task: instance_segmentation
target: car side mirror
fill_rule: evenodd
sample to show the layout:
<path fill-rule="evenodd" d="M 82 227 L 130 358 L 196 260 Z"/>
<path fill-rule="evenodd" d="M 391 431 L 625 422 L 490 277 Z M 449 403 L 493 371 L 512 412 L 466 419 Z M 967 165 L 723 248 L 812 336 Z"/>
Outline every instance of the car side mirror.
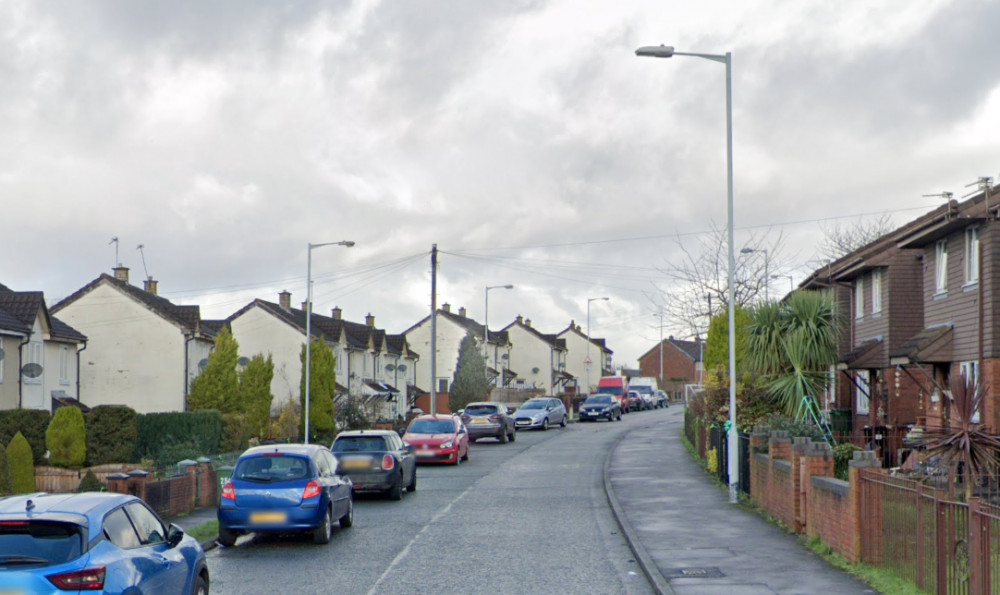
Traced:
<path fill-rule="evenodd" d="M 410 444 L 406 444 L 405 447 L 406 451 L 411 454 L 414 454 L 416 450 L 415 446 Z"/>
<path fill-rule="evenodd" d="M 173 548 L 180 544 L 184 536 L 183 530 L 175 524 L 170 524 L 166 541 L 170 548 Z"/>

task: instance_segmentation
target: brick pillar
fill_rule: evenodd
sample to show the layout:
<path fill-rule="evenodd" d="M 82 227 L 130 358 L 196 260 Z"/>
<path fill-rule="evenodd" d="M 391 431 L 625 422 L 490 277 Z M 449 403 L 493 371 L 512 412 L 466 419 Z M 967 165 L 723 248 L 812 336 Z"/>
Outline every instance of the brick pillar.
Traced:
<path fill-rule="evenodd" d="M 786 431 L 776 431 L 771 433 L 769 441 L 769 451 L 771 460 L 791 460 L 791 441 Z"/>
<path fill-rule="evenodd" d="M 218 481 L 216 473 L 212 468 L 209 460 L 199 460 L 198 469 L 198 501 L 196 505 L 200 507 L 212 506 L 216 504 L 218 497 L 217 493 L 218 489 Z"/>
<path fill-rule="evenodd" d="M 834 459 L 832 449 L 827 442 L 809 442 L 804 449 L 800 451 L 801 491 L 799 501 L 801 526 L 797 531 L 809 533 L 808 519 L 812 487 L 811 480 L 812 476 L 823 477 L 834 477 Z"/>
<path fill-rule="evenodd" d="M 808 484 L 807 472 L 804 468 L 803 460 L 807 451 L 811 448 L 812 442 L 810 438 L 802 437 L 795 437 L 792 441 L 790 463 L 791 461 L 792 481 L 791 494 L 787 494 L 790 500 L 793 520 L 792 527 L 796 533 L 802 533 L 806 525 L 805 517 L 806 509 L 803 496 Z"/>
<path fill-rule="evenodd" d="M 129 474 L 121 473 L 116 473 L 106 477 L 108 491 L 116 493 L 125 494 L 129 493 L 127 483 L 130 478 Z"/>
<path fill-rule="evenodd" d="M 862 560 L 862 542 L 863 544 L 861 505 L 862 507 L 861 470 L 868 468 L 881 468 L 881 463 L 874 451 L 855 451 L 852 459 L 849 463 L 849 516 L 846 520 L 850 523 L 851 533 L 851 544 L 846 556 L 853 564 L 862 561 L 868 563 L 877 564 L 881 559 L 881 552 L 872 552 L 872 560 Z M 864 519 L 865 522 L 872 522 L 871 519 Z"/>
<path fill-rule="evenodd" d="M 770 470 L 764 468 L 757 460 L 756 454 L 764 450 L 768 445 L 769 434 L 766 428 L 758 426 L 754 428 L 750 435 L 750 450 L 749 454 L 750 466 L 750 495 L 752 500 L 759 505 L 761 505 L 766 494 L 766 487 L 769 480 L 763 476 Z"/>
<path fill-rule="evenodd" d="M 145 501 L 146 499 L 146 484 L 149 473 L 143 470 L 134 470 L 129 472 L 129 478 L 127 481 L 127 492 L 136 496 Z"/>

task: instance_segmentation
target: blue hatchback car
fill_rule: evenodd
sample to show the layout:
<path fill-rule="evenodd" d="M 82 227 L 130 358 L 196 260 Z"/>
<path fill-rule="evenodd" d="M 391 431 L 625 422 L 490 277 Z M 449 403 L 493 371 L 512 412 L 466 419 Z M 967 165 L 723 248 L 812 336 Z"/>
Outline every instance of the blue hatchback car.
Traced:
<path fill-rule="evenodd" d="M 132 592 L 207 595 L 209 588 L 209 575 L 204 552 L 198 542 L 174 525 L 167 526 L 143 501 L 131 495 L 110 493 L 50 494 L 39 493 L 0 498 L 0 593 L 28 593 L 37 594 L 74 592 L 115 593 Z"/>
<path fill-rule="evenodd" d="M 337 520 L 343 529 L 353 525 L 353 492 L 351 479 L 338 474 L 336 460 L 328 448 L 314 444 L 280 444 L 254 447 L 247 450 L 239 458 L 228 481 L 223 485 L 218 512 L 220 544 L 228 547 L 234 545 L 239 535 L 245 533 L 310 531 L 316 543 L 325 544 L 330 542 L 333 522 Z"/>

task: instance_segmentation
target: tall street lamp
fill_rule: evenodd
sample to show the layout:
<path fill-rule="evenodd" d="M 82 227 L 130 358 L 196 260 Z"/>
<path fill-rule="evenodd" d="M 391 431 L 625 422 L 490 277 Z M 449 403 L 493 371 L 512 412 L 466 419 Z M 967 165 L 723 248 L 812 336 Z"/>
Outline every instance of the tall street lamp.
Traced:
<path fill-rule="evenodd" d="M 591 302 L 601 300 L 607 301 L 611 298 L 608 297 L 596 297 L 587 299 L 587 342 L 586 369 L 587 382 L 586 393 L 589 394 L 591 385 L 590 382 L 590 367 L 592 361 L 590 357 L 590 347 L 591 343 L 590 334 L 590 306 Z M 602 364 L 602 371 L 603 369 L 603 362 Z"/>
<path fill-rule="evenodd" d="M 305 402 L 304 409 L 305 429 L 304 443 L 309 444 L 309 421 L 310 399 L 310 378 L 311 356 L 311 323 L 312 301 L 311 258 L 312 249 L 320 247 L 334 245 L 349 247 L 354 247 L 355 241 L 345 241 L 338 242 L 318 243 L 317 244 L 309 243 L 307 253 L 307 289 L 306 312 L 306 346 L 305 369 L 305 392 L 304 396 Z"/>
<path fill-rule="evenodd" d="M 788 279 L 790 284 L 789 293 L 792 293 L 794 290 L 794 283 L 792 275 L 788 275 L 774 274 L 776 275 L 771 275 L 771 279 L 775 279 L 786 278 Z"/>
<path fill-rule="evenodd" d="M 499 288 L 506 289 L 513 289 L 514 285 L 510 284 L 505 285 L 487 286 L 485 288 L 484 324 L 484 359 L 487 365 L 486 375 L 489 379 L 488 360 L 488 296 L 490 290 Z"/>
<path fill-rule="evenodd" d="M 660 330 L 659 353 L 659 375 L 658 388 L 662 390 L 663 380 L 663 320 L 664 314 L 661 306 L 661 311 L 652 315 L 660 318 Z"/>
<path fill-rule="evenodd" d="M 728 264 L 727 280 L 728 286 L 728 339 L 729 361 L 729 410 L 728 455 L 729 499 L 732 504 L 738 503 L 737 494 L 739 469 L 738 460 L 738 438 L 736 422 L 736 376 L 735 353 L 735 298 L 734 275 L 735 264 L 734 245 L 733 169 L 732 146 L 732 126 L 731 53 L 713 54 L 676 52 L 672 46 L 644 46 L 636 50 L 636 55 L 643 57 L 669 58 L 675 56 L 692 56 L 722 63 L 726 66 L 726 114 L 727 136 L 727 160 Z"/>
<path fill-rule="evenodd" d="M 741 249 L 741 254 L 749 254 L 758 252 L 762 252 L 764 254 L 765 272 L 764 278 L 765 282 L 765 301 L 769 301 L 769 280 L 770 282 L 768 252 L 766 248 L 757 249 L 746 247 Z"/>

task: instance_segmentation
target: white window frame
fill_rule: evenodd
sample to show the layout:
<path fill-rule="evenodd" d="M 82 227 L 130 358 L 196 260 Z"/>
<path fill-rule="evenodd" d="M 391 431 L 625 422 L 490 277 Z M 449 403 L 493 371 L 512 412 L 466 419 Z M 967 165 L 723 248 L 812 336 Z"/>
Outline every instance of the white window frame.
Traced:
<path fill-rule="evenodd" d="M 864 281 L 862 277 L 858 277 L 855 286 L 855 319 L 863 319 L 864 315 Z"/>
<path fill-rule="evenodd" d="M 935 248 L 935 284 L 936 294 L 947 294 L 948 270 L 948 243 L 946 238 L 937 242 Z"/>
<path fill-rule="evenodd" d="M 45 374 L 44 351 L 44 346 L 42 342 L 32 341 L 25 345 L 25 363 L 36 363 L 42 366 L 43 374 L 35 378 L 28 378 L 26 375 L 22 381 L 26 384 L 42 384 Z"/>
<path fill-rule="evenodd" d="M 960 373 L 963 380 L 971 380 L 971 384 L 974 391 L 978 380 L 980 366 L 978 361 L 973 360 L 960 362 Z M 977 408 L 973 413 L 971 421 L 973 423 L 980 423 L 980 410 Z"/>
<path fill-rule="evenodd" d="M 60 385 L 68 386 L 70 383 L 69 371 L 70 361 L 69 347 L 64 345 L 60 347 L 59 364 L 59 381 Z"/>
<path fill-rule="evenodd" d="M 855 413 L 859 415 L 870 415 L 870 401 L 871 387 L 870 370 L 856 370 L 855 374 L 856 390 Z"/>
<path fill-rule="evenodd" d="M 978 226 L 973 226 L 965 229 L 965 284 L 969 285 L 977 283 L 980 279 L 979 258 L 981 246 L 980 242 Z"/>
<path fill-rule="evenodd" d="M 872 286 L 871 290 L 872 294 L 872 314 L 880 314 L 882 310 L 882 282 L 883 272 L 880 268 L 872 271 Z"/>

